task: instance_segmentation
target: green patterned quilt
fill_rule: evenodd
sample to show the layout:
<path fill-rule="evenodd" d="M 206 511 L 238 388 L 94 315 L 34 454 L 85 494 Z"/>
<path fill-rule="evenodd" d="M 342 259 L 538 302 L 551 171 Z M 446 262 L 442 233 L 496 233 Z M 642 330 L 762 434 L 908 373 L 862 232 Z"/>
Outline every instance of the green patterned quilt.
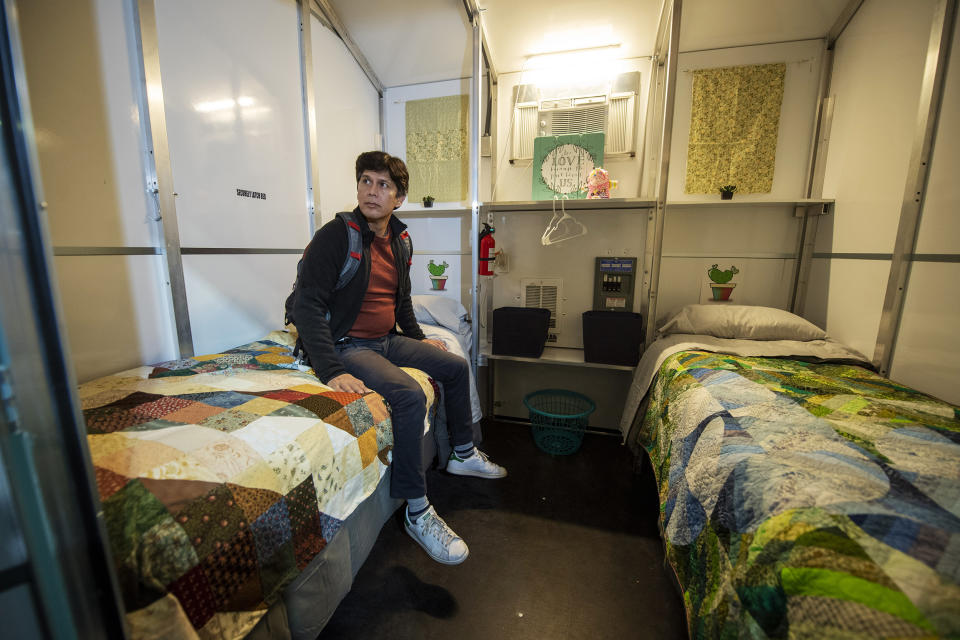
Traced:
<path fill-rule="evenodd" d="M 856 366 L 685 351 L 669 356 L 651 388 L 639 439 L 652 461 L 660 492 L 661 524 L 669 560 L 682 586 L 691 638 L 960 638 L 960 410 Z"/>

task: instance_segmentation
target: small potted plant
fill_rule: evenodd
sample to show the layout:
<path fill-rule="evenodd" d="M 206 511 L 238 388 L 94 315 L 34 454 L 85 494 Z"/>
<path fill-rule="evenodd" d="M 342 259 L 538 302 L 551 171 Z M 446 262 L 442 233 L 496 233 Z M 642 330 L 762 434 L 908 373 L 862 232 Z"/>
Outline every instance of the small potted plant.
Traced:
<path fill-rule="evenodd" d="M 434 196 L 429 195 L 425 195 L 422 200 L 423 206 L 426 208 L 431 208 L 435 200 Z"/>
<path fill-rule="evenodd" d="M 440 264 L 435 264 L 433 259 L 430 259 L 428 265 L 428 269 L 431 275 L 429 276 L 433 290 L 444 290 L 446 281 L 449 277 L 443 273 L 449 265 L 445 261 Z"/>
<path fill-rule="evenodd" d="M 721 200 L 728 200 L 732 199 L 734 193 L 737 189 L 736 185 L 729 184 L 718 187 L 721 195 Z"/>

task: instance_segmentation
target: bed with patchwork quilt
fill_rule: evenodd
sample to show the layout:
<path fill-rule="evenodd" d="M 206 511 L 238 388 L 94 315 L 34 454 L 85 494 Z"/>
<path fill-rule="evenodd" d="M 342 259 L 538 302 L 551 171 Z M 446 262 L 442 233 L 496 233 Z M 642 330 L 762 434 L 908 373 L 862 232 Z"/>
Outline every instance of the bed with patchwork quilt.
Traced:
<path fill-rule="evenodd" d="M 79 392 L 107 533 L 133 637 L 197 637 L 240 638 L 265 625 L 261 618 L 291 590 L 291 585 L 320 566 L 338 564 L 323 557 L 326 548 L 340 537 L 339 549 L 349 557 L 339 562 L 340 572 L 356 573 L 358 548 L 369 548 L 388 514 L 400 503 L 389 498 L 387 491 L 392 434 L 389 409 L 378 394 L 334 393 L 308 371 L 299 370 L 278 332 L 274 337 L 219 353 L 135 369 L 82 384 Z M 345 592 L 329 597 L 327 604 L 311 599 L 307 606 L 320 610 L 306 629 L 290 629 L 282 635 L 313 638 Z M 422 371 L 407 369 L 423 388 L 428 406 L 436 407 L 437 388 Z M 346 532 L 360 506 L 379 503 L 375 517 L 365 511 L 359 526 L 373 531 Z M 349 586 L 352 576 L 320 576 L 321 583 Z M 295 627 L 296 616 L 286 612 L 281 626 Z"/>
<path fill-rule="evenodd" d="M 821 340 L 797 342 L 790 348 L 776 342 L 751 341 L 746 355 L 737 355 L 736 341 L 705 335 L 668 336 L 647 350 L 636 374 L 641 379 L 624 421 L 633 425 L 626 439 L 642 448 L 653 466 L 661 502 L 660 522 L 667 555 L 683 594 L 691 638 L 960 638 L 960 409 L 882 377 L 843 358 L 829 358 L 832 346 Z M 779 356 L 794 353 L 794 357 L 762 357 L 766 349 Z"/>

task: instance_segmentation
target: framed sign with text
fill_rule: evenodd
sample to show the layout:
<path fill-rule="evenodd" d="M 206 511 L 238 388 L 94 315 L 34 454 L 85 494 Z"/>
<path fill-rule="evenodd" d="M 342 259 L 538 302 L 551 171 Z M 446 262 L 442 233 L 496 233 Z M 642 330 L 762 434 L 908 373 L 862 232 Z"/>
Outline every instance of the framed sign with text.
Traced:
<path fill-rule="evenodd" d="M 599 133 L 538 137 L 534 139 L 532 200 L 548 200 L 558 196 L 565 196 L 571 199 L 581 199 L 586 197 L 586 180 L 589 174 L 595 167 L 602 166 L 604 153 L 604 133 Z"/>

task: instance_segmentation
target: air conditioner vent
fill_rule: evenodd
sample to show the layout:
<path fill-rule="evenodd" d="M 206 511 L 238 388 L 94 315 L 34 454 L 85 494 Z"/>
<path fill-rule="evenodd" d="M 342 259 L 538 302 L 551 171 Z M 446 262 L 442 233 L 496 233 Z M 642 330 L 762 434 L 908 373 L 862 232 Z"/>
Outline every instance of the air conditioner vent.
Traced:
<path fill-rule="evenodd" d="M 636 125 L 637 99 L 640 94 L 640 73 L 635 71 L 620 74 L 614 79 L 608 94 L 591 94 L 568 97 L 555 97 L 559 95 L 572 96 L 571 88 L 539 88 L 529 84 L 515 86 L 513 95 L 514 115 L 511 145 L 511 160 L 531 160 L 533 155 L 533 137 L 604 132 L 605 136 L 604 155 L 632 156 L 636 151 Z M 591 92 L 599 89 L 593 88 L 586 90 Z"/>
<path fill-rule="evenodd" d="M 603 104 L 559 110 L 541 111 L 539 115 L 540 119 L 540 136 L 555 136 L 571 134 L 594 133 L 602 133 L 606 130 L 607 118 L 607 106 Z"/>

